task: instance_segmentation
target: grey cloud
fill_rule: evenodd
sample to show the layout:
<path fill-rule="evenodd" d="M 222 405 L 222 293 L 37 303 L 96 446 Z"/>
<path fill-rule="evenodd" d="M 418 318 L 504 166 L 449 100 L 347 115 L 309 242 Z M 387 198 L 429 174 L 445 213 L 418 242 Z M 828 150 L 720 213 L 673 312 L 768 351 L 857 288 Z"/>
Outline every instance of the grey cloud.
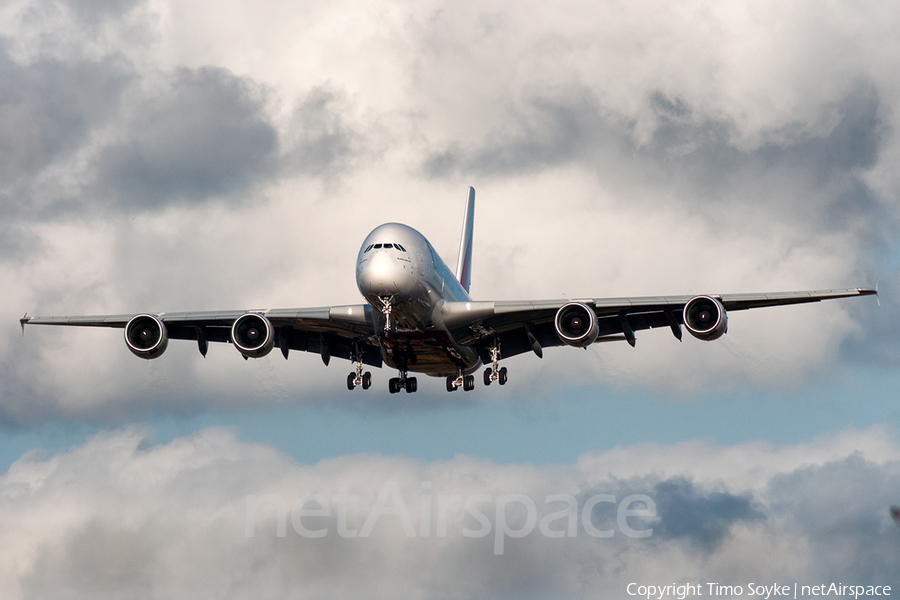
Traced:
<path fill-rule="evenodd" d="M 876 90 L 861 84 L 823 117 L 837 120 L 832 128 L 811 129 L 800 123 L 767 133 L 757 147 L 741 148 L 733 127 L 727 122 L 694 114 L 682 103 L 659 96 L 655 97 L 659 124 L 646 151 L 667 182 L 676 186 L 686 198 L 695 198 L 698 204 L 725 204 L 740 202 L 763 206 L 774 214 L 804 222 L 817 228 L 840 230 L 859 225 L 858 220 L 863 215 L 866 225 L 879 226 L 888 217 L 896 227 L 898 216 L 887 214 L 885 199 L 879 199 L 860 176 L 876 164 L 886 131 L 880 117 L 881 106 Z"/>
<path fill-rule="evenodd" d="M 277 134 L 266 116 L 259 91 L 248 82 L 223 69 L 207 67 L 194 70 L 183 68 L 175 71 L 163 92 L 142 99 L 135 108 L 135 118 L 121 134 L 121 140 L 105 148 L 98 158 L 96 187 L 109 195 L 122 207 L 141 210 L 152 210 L 178 202 L 201 202 L 216 196 L 232 196 L 245 191 L 262 177 L 274 171 L 277 154 Z"/>
<path fill-rule="evenodd" d="M 125 86 L 134 76 L 126 64 L 114 57 L 96 61 L 82 60 L 67 62 L 51 59 L 42 59 L 27 65 L 17 63 L 0 46 L 0 175 L 8 188 L 16 182 L 25 182 L 47 166 L 81 147 L 93 129 L 106 122 L 111 114 L 115 113 Z M 18 197 L 6 200 L 16 202 Z"/>
<path fill-rule="evenodd" d="M 44 544 L 39 551 L 37 560 L 32 570 L 22 583 L 31 598 L 57 598 L 61 588 L 69 590 L 70 598 L 119 598 L 123 589 L 152 589 L 153 579 L 153 566 L 157 558 L 155 551 L 159 543 L 151 531 L 131 527 L 115 519 L 92 518 L 85 526 L 64 534 L 63 539 Z M 139 593 L 138 597 L 153 597 L 149 592 L 143 596 Z"/>
<path fill-rule="evenodd" d="M 895 462 L 881 465 L 868 461 L 857 454 L 844 459 L 778 476 L 771 481 L 768 492 L 771 517 L 793 535 L 801 536 L 820 551 L 818 562 L 824 570 L 847 577 L 852 575 L 869 582 L 899 583 L 896 565 L 900 563 L 900 548 L 896 529 L 887 516 L 888 506 L 897 503 L 900 487 L 900 464 Z"/>
<path fill-rule="evenodd" d="M 42 181 L 42 174 L 69 159 L 89 142 L 94 131 L 105 125 L 118 110 L 122 94 L 135 75 L 126 63 L 114 55 L 98 60 L 77 59 L 69 62 L 44 57 L 24 65 L 10 57 L 5 44 L 0 44 L 0 183 L 0 261 L 20 260 L 40 247 L 39 241 L 29 230 L 29 222 L 78 206 L 73 193 L 55 184 Z"/>
<path fill-rule="evenodd" d="M 486 133 L 484 141 L 467 144 L 457 142 L 426 157 L 423 163 L 424 173 L 431 177 L 450 177 L 462 173 L 471 174 L 502 175 L 517 174 L 597 157 L 604 150 L 612 150 L 625 141 L 620 130 L 601 116 L 598 105 L 588 90 L 567 90 L 557 95 L 535 95 L 528 99 L 521 108 L 512 110 L 510 119 L 495 130 Z"/>
<path fill-rule="evenodd" d="M 696 210 L 738 202 L 758 204 L 777 215 L 832 230 L 845 228 L 864 217 L 866 225 L 883 226 L 885 218 L 896 228 L 898 215 L 888 214 L 883 197 L 879 199 L 860 176 L 876 163 L 887 131 L 880 117 L 882 107 L 875 89 L 862 83 L 822 117 L 837 119 L 834 127 L 813 129 L 800 123 L 769 133 L 754 146 L 744 148 L 734 125 L 721 117 L 703 114 L 683 100 L 652 92 L 647 99 L 654 122 L 650 139 L 642 141 L 637 138 L 636 123 L 607 111 L 589 89 L 572 89 L 534 94 L 509 112 L 509 118 L 481 140 L 467 144 L 456 142 L 425 157 L 422 168 L 429 177 L 449 177 L 466 172 L 501 177 L 572 164 L 584 165 L 608 186 L 632 186 L 638 182 L 676 190 L 681 203 Z"/>
<path fill-rule="evenodd" d="M 655 501 L 659 523 L 654 525 L 654 534 L 663 540 L 678 539 L 685 539 L 698 548 L 708 553 L 713 552 L 727 535 L 734 524 L 741 522 L 748 523 L 764 520 L 765 515 L 749 495 L 736 495 L 723 491 L 706 491 L 697 489 L 693 482 L 681 477 L 660 482 L 654 486 L 651 496 Z"/>
<path fill-rule="evenodd" d="M 655 504 L 656 518 L 643 524 L 653 529 L 652 540 L 656 543 L 664 544 L 674 540 L 686 542 L 694 549 L 703 554 L 711 554 L 726 540 L 735 524 L 762 522 L 766 520 L 765 507 L 750 494 L 735 495 L 724 489 L 707 489 L 682 476 L 661 480 L 655 477 L 638 477 L 623 481 L 615 482 L 612 487 L 608 482 L 601 488 L 592 489 L 582 494 L 581 503 L 597 493 L 614 493 L 618 501 L 632 494 L 641 494 L 649 496 Z M 592 513 L 593 524 L 599 529 L 615 529 L 618 514 L 607 505 L 598 505 Z"/>
<path fill-rule="evenodd" d="M 284 172 L 316 176 L 330 176 L 346 169 L 351 163 L 353 158 L 361 153 L 364 135 L 356 130 L 344 115 L 349 113 L 350 102 L 341 92 L 325 87 L 317 87 L 310 91 L 300 102 L 294 112 L 291 122 L 283 158 Z"/>
<path fill-rule="evenodd" d="M 83 23 L 93 24 L 97 24 L 105 19 L 123 16 L 138 6 L 144 4 L 146 0 L 63 0 L 64 5 L 68 7 Z"/>

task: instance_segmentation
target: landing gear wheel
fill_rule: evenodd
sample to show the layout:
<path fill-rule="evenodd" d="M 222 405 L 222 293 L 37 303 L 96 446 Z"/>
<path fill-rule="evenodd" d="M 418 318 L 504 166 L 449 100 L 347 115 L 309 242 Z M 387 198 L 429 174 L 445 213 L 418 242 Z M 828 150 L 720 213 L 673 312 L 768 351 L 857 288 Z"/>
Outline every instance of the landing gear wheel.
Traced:
<path fill-rule="evenodd" d="M 455 378 L 449 375 L 446 379 L 446 388 L 448 392 L 452 392 L 456 390 L 455 382 Z"/>
<path fill-rule="evenodd" d="M 499 371 L 499 381 L 500 385 L 505 385 L 508 379 L 508 374 L 507 369 L 506 367 L 502 367 Z"/>
<path fill-rule="evenodd" d="M 463 382 L 463 387 L 464 391 L 469 391 L 473 390 L 475 386 L 474 377 L 473 375 L 469 375 L 464 377 Z"/>
<path fill-rule="evenodd" d="M 492 370 L 489 366 L 484 372 L 484 376 L 483 377 L 485 386 L 489 386 L 491 384 L 491 380 Z"/>
<path fill-rule="evenodd" d="M 389 381 L 389 393 L 394 394 L 400 391 L 400 378 L 391 378 Z"/>
<path fill-rule="evenodd" d="M 372 380 L 371 373 L 367 372 L 363 374 L 362 381 L 362 386 L 364 390 L 366 390 L 370 388 Z"/>
<path fill-rule="evenodd" d="M 416 377 L 406 378 L 405 388 L 407 393 L 413 393 L 417 391 L 417 381 Z"/>
<path fill-rule="evenodd" d="M 347 384 L 348 390 L 352 391 L 355 387 L 355 378 L 356 374 L 351 372 L 348 376 L 347 379 Z"/>

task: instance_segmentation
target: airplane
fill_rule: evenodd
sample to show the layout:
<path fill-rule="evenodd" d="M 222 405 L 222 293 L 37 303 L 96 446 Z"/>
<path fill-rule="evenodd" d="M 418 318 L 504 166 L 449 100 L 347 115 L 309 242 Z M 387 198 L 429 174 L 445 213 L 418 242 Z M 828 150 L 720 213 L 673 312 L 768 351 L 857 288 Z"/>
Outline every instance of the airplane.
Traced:
<path fill-rule="evenodd" d="M 290 350 L 318 353 L 326 366 L 333 356 L 349 360 L 356 367 L 347 377 L 347 389 L 369 389 L 373 378 L 363 365 L 380 368 L 383 364 L 399 373 L 388 381 L 389 393 L 417 391 L 417 378 L 409 373 L 445 378 L 447 391 L 475 389 L 475 372 L 484 364 L 483 385 L 508 383 L 508 368 L 499 366 L 499 361 L 530 351 L 542 358 L 544 349 L 561 345 L 584 348 L 599 342 L 624 341 L 635 347 L 637 330 L 667 327 L 680 342 L 683 326 L 693 337 L 710 342 L 727 333 L 727 312 L 756 308 L 814 302 L 823 300 L 877 294 L 877 290 L 863 288 L 799 292 L 514 301 L 476 301 L 470 297 L 475 190 L 469 186 L 456 269 L 453 273 L 422 234 L 403 223 L 386 223 L 374 229 L 361 244 L 356 263 L 356 284 L 366 303 L 312 308 L 241 310 L 60 317 L 23 317 L 20 321 L 24 334 L 25 324 L 123 328 L 126 347 L 139 358 L 156 359 L 164 353 L 170 339 L 193 340 L 205 358 L 210 342 L 231 343 L 245 359 L 266 357 L 276 346 L 287 360 Z"/>

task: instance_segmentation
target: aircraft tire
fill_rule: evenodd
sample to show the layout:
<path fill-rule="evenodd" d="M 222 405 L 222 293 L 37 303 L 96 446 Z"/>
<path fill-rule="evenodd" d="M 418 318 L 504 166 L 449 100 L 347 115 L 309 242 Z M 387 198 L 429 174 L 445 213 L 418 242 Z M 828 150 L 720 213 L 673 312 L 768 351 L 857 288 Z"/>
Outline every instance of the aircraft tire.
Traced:
<path fill-rule="evenodd" d="M 363 376 L 362 386 L 364 390 L 370 389 L 372 380 L 371 374 L 370 372 L 364 372 Z"/>
<path fill-rule="evenodd" d="M 474 380 L 474 376 L 469 375 L 464 377 L 464 382 L 463 387 L 464 391 L 470 391 L 474 389 L 475 385 Z"/>
<path fill-rule="evenodd" d="M 456 390 L 456 385 L 455 387 L 454 382 L 455 378 L 451 376 L 448 376 L 446 380 L 446 388 L 448 392 L 452 392 Z"/>
<path fill-rule="evenodd" d="M 500 385 L 505 385 L 508 379 L 508 374 L 507 369 L 506 367 L 502 367 L 499 371 L 499 380 Z"/>
<path fill-rule="evenodd" d="M 410 378 L 407 378 L 406 383 L 406 389 L 405 387 L 407 393 L 413 393 L 417 391 L 417 380 L 414 376 Z"/>
<path fill-rule="evenodd" d="M 491 382 L 491 378 L 492 370 L 491 368 L 487 368 L 484 372 L 484 385 L 486 386 L 490 386 Z"/>
<path fill-rule="evenodd" d="M 348 375 L 347 380 L 347 384 L 348 390 L 352 391 L 355 387 L 354 381 L 355 379 L 355 373 L 351 373 Z"/>
<path fill-rule="evenodd" d="M 400 391 L 400 382 L 399 378 L 391 378 L 389 381 L 389 393 L 394 394 Z"/>

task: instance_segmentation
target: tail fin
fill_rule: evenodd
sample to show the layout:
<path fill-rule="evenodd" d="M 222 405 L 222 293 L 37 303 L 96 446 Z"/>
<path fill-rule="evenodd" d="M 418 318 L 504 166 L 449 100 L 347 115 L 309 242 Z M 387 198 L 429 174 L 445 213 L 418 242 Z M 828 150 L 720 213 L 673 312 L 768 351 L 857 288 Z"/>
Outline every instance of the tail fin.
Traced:
<path fill-rule="evenodd" d="M 458 280 L 466 291 L 469 292 L 471 276 L 472 251 L 475 191 L 473 187 L 469 187 L 466 209 L 463 224 L 456 275 Z"/>

